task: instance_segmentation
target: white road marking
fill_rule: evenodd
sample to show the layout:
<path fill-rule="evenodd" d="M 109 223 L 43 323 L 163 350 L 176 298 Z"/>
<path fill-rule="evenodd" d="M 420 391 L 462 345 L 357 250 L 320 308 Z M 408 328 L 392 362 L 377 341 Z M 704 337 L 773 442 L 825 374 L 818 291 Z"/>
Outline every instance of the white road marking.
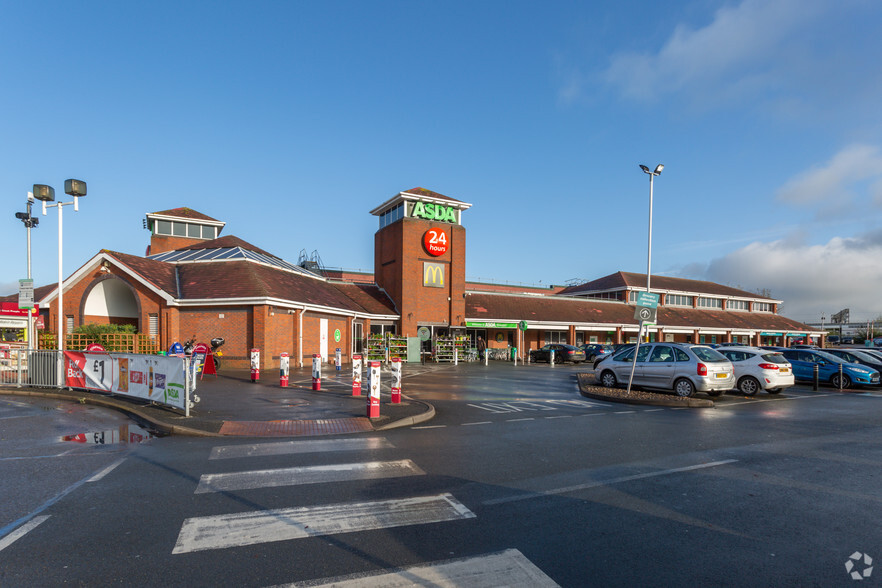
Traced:
<path fill-rule="evenodd" d="M 50 515 L 44 515 L 33 518 L 29 521 L 11 533 L 0 539 L 0 551 L 1 551 L 35 528 L 50 517 Z"/>
<path fill-rule="evenodd" d="M 532 417 L 527 417 L 525 418 L 511 419 L 507 419 L 506 422 L 516 422 L 527 421 L 531 421 L 536 420 Z"/>
<path fill-rule="evenodd" d="M 482 422 L 481 422 L 462 423 L 461 426 L 481 425 L 488 424 L 492 424 L 492 422 L 490 421 L 484 421 Z"/>
<path fill-rule="evenodd" d="M 384 438 L 370 437 L 369 438 L 326 440 L 308 440 L 275 442 L 254 444 L 219 446 L 213 448 L 209 460 L 262 456 L 337 451 L 351 451 L 391 448 L 395 447 Z"/>
<path fill-rule="evenodd" d="M 520 495 L 488 500 L 483 502 L 484 505 L 491 505 L 507 503 L 531 499 L 544 496 L 562 494 L 625 482 L 685 472 L 733 463 L 739 461 L 734 459 L 723 460 L 664 470 L 648 472 L 604 480 L 593 481 L 582 484 L 547 490 L 539 492 L 529 492 Z"/>
<path fill-rule="evenodd" d="M 449 493 L 430 496 L 391 500 L 279 509 L 190 518 L 185 520 L 172 553 L 176 554 L 215 549 L 219 549 L 325 535 L 474 518 L 474 514 Z"/>
<path fill-rule="evenodd" d="M 97 473 L 87 480 L 87 482 L 95 482 L 100 480 L 125 461 L 125 458 L 122 458 L 106 467 Z"/>
<path fill-rule="evenodd" d="M 216 474 L 203 474 L 195 491 L 195 494 L 260 488 L 290 486 L 356 480 L 363 480 L 422 475 L 426 473 L 408 459 L 394 461 L 381 461 L 296 467 Z"/>
<path fill-rule="evenodd" d="M 494 588 L 500 586 L 516 588 L 549 588 L 559 586 L 515 548 L 497 553 L 415 566 L 393 571 L 364 575 L 357 575 L 340 578 L 331 578 L 300 584 L 287 585 L 293 588 L 299 586 L 353 588 L 403 588 L 417 585 L 441 588 L 452 588 L 466 586 L 470 588 Z"/>
<path fill-rule="evenodd" d="M 411 427 L 412 431 L 414 429 L 430 429 L 441 428 L 445 428 L 448 426 L 446 425 L 433 425 L 429 426 L 417 426 Z"/>

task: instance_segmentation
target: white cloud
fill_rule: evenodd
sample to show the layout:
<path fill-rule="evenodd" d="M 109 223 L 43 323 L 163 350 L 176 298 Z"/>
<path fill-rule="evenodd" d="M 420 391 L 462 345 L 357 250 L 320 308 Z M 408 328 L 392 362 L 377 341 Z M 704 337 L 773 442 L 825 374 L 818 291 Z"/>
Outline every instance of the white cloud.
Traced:
<path fill-rule="evenodd" d="M 756 242 L 710 262 L 701 276 L 697 272 L 687 277 L 698 278 L 739 287 L 752 291 L 768 288 L 774 298 L 784 300 L 783 315 L 802 321 L 819 321 L 822 312 L 828 315 L 849 307 L 852 320 L 867 320 L 882 315 L 882 265 L 882 229 L 850 238 L 835 237 L 823 245 L 808 245 L 802 239 L 780 240 L 766 243 Z"/>
<path fill-rule="evenodd" d="M 815 167 L 796 176 L 789 181 L 778 191 L 776 196 L 779 201 L 792 204 L 818 203 L 835 199 L 839 201 L 850 200 L 852 196 L 851 192 L 856 183 L 869 179 L 882 177 L 882 153 L 877 146 L 859 145 L 848 146 L 835 155 L 826 164 Z M 882 179 L 871 190 L 874 194 L 874 202 L 882 206 Z"/>
<path fill-rule="evenodd" d="M 782 48 L 792 36 L 799 34 L 807 24 L 818 19 L 823 3 L 815 0 L 745 0 L 740 5 L 718 9 L 709 25 L 694 30 L 684 25 L 678 25 L 657 54 L 632 53 L 615 55 L 605 73 L 606 81 L 619 88 L 625 96 L 637 99 L 649 99 L 659 94 L 706 86 L 709 82 L 724 85 L 730 93 L 738 86 L 739 91 L 772 83 L 773 78 L 770 74 L 783 68 L 779 60 L 784 52 Z"/>

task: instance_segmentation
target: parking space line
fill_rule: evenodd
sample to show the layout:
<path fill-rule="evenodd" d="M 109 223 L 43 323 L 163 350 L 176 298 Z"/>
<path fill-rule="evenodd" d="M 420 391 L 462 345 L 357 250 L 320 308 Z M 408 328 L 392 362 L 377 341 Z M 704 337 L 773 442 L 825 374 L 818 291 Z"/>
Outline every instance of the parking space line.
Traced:
<path fill-rule="evenodd" d="M 526 421 L 530 421 L 535 420 L 535 419 L 531 417 L 526 417 L 528 418 L 508 419 L 507 418 L 506 422 L 513 422 Z"/>
<path fill-rule="evenodd" d="M 34 518 L 27 522 L 19 528 L 0 539 L 0 551 L 1 551 L 16 541 L 35 528 L 50 517 L 50 515 L 43 515 Z"/>
<path fill-rule="evenodd" d="M 461 426 L 482 425 L 487 424 L 492 424 L 492 422 L 490 421 L 485 421 L 481 422 L 463 423 L 462 422 Z"/>

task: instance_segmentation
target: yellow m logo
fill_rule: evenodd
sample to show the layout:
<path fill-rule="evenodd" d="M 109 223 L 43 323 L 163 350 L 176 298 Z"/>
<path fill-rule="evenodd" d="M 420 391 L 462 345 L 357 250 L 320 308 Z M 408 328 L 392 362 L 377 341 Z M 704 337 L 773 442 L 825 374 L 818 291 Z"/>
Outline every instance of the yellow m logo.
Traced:
<path fill-rule="evenodd" d="M 424 287 L 443 287 L 444 285 L 445 264 L 424 262 Z"/>

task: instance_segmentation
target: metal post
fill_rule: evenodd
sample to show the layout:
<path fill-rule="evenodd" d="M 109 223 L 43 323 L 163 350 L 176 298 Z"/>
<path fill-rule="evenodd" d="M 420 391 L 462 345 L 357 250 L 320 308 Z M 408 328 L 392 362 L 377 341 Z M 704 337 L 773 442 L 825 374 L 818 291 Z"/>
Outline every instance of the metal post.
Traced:
<path fill-rule="evenodd" d="M 58 315 L 57 348 L 59 353 L 58 372 L 58 387 L 62 389 L 64 378 L 64 368 L 63 345 L 64 338 L 63 323 L 64 316 L 63 303 L 62 270 L 62 243 L 63 207 L 61 202 L 57 202 L 58 218 Z"/>
<path fill-rule="evenodd" d="M 843 388 L 842 386 L 843 382 L 843 365 L 841 362 L 838 366 L 839 378 L 839 391 L 841 392 Z"/>
<path fill-rule="evenodd" d="M 550 360 L 549 360 L 551 368 L 552 366 L 553 368 L 555 364 L 554 359 L 555 353 L 553 349 L 550 352 Z"/>
<path fill-rule="evenodd" d="M 818 391 L 819 387 L 819 367 L 816 363 L 813 366 L 813 391 Z"/>
<path fill-rule="evenodd" d="M 634 355 L 626 394 L 629 395 L 631 390 L 633 378 L 635 370 L 638 352 L 639 352 L 640 344 L 643 334 L 643 329 L 644 321 L 641 321 L 639 326 L 637 342 L 634 351 Z"/>

